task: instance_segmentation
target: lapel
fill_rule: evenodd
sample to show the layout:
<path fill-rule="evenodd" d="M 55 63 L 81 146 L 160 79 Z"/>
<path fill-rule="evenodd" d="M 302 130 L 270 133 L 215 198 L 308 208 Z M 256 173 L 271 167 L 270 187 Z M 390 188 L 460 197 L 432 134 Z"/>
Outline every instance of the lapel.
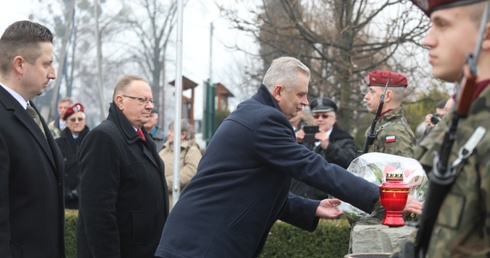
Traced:
<path fill-rule="evenodd" d="M 7 111 L 12 112 L 14 117 L 25 127 L 34 138 L 36 142 L 41 148 L 45 154 L 48 158 L 55 171 L 57 171 L 57 167 L 51 148 L 54 141 L 51 135 L 46 123 L 41 115 L 40 118 L 44 129 L 48 137 L 45 137 L 41 131 L 34 120 L 11 95 L 4 89 L 0 86 L 0 100 L 4 105 Z M 39 113 L 33 103 L 31 103 L 33 108 Z M 51 136 L 51 145 L 49 142 Z"/>

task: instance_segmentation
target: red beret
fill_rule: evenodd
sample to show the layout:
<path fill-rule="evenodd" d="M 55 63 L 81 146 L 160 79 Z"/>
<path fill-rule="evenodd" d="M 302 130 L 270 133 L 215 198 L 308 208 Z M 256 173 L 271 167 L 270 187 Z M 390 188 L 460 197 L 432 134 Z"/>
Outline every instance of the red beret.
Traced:
<path fill-rule="evenodd" d="M 365 76 L 364 81 L 367 86 L 386 86 L 386 85 L 388 81 L 388 87 L 407 87 L 408 84 L 407 79 L 404 75 L 400 74 L 390 71 L 381 71 L 378 70 L 370 72 Z"/>
<path fill-rule="evenodd" d="M 80 111 L 83 112 L 84 112 L 84 106 L 80 103 L 75 103 L 75 104 L 67 109 L 64 114 L 62 118 L 64 120 L 65 120 L 70 116 L 75 113 Z"/>
<path fill-rule="evenodd" d="M 483 0 L 411 0 L 413 3 L 415 5 L 424 11 L 425 14 L 430 17 L 430 16 L 433 11 L 459 6 L 470 4 L 472 4 L 478 2 L 485 1 Z"/>

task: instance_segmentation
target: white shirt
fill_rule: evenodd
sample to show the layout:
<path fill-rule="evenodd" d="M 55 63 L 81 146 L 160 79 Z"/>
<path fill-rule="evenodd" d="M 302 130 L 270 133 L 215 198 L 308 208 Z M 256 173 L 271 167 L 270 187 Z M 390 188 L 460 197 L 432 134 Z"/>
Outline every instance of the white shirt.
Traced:
<path fill-rule="evenodd" d="M 26 109 L 28 104 L 26 100 L 18 93 L 11 89 L 0 83 L 0 87 L 1 86 L 15 98 L 24 109 Z"/>

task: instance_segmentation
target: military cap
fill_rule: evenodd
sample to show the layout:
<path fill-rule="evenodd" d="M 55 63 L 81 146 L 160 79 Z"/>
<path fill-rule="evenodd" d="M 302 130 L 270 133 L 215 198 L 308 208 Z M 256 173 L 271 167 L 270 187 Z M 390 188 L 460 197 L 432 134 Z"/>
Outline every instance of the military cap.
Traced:
<path fill-rule="evenodd" d="M 83 112 L 84 112 L 84 106 L 80 103 L 75 103 L 75 104 L 67 109 L 64 114 L 62 118 L 64 120 L 65 120 L 70 116 L 75 113 L 80 111 Z"/>
<path fill-rule="evenodd" d="M 388 87 L 407 87 L 408 84 L 407 79 L 404 75 L 390 71 L 383 71 L 378 70 L 370 72 L 365 76 L 364 81 L 367 86 L 381 86 L 385 87 L 388 82 Z"/>
<path fill-rule="evenodd" d="M 454 7 L 480 2 L 485 0 L 410 0 L 414 3 L 413 4 L 420 8 L 427 16 L 430 16 L 433 11 Z"/>
<path fill-rule="evenodd" d="M 310 102 L 310 109 L 313 113 L 326 112 L 336 111 L 337 109 L 337 105 L 331 99 L 327 98 L 317 98 Z"/>

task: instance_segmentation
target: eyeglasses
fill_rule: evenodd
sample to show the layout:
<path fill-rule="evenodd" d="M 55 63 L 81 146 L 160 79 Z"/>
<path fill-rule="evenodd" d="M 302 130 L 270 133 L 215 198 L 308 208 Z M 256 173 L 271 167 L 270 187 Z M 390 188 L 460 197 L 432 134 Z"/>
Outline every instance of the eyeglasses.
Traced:
<path fill-rule="evenodd" d="M 323 114 L 319 115 L 321 114 L 315 114 L 312 116 L 316 119 L 318 119 L 320 116 L 324 119 L 328 119 L 329 117 L 333 117 L 333 115 Z"/>
<path fill-rule="evenodd" d="M 76 122 L 78 120 L 80 122 L 84 120 L 84 118 L 83 117 L 80 117 L 76 118 L 70 118 L 69 121 L 74 122 Z"/>
<path fill-rule="evenodd" d="M 132 99 L 137 100 L 140 105 L 146 104 L 145 105 L 149 103 L 149 102 L 154 103 L 153 99 L 152 98 L 148 98 L 144 97 L 145 98 L 139 97 L 125 95 L 121 95 L 124 97 L 126 97 Z"/>

